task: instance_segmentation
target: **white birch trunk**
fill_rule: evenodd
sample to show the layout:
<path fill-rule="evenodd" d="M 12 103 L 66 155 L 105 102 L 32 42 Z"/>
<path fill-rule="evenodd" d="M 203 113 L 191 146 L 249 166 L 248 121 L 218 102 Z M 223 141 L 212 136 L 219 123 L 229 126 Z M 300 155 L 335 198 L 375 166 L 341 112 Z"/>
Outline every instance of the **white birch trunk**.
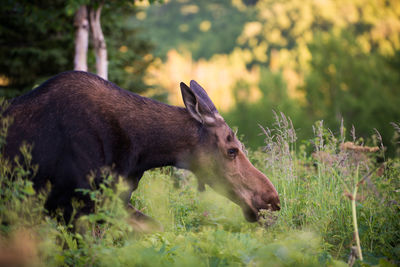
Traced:
<path fill-rule="evenodd" d="M 87 6 L 81 6 L 75 14 L 74 25 L 76 27 L 75 46 L 74 66 L 74 70 L 86 71 L 88 70 L 87 63 L 88 39 L 89 39 L 89 24 L 87 12 Z"/>
<path fill-rule="evenodd" d="M 91 28 L 94 47 L 95 51 L 96 59 L 96 70 L 98 75 L 103 78 L 107 80 L 108 78 L 108 71 L 107 50 L 106 45 L 103 33 L 101 27 L 100 19 L 102 6 L 101 4 L 97 9 L 90 8 L 89 12 L 89 16 Z"/>

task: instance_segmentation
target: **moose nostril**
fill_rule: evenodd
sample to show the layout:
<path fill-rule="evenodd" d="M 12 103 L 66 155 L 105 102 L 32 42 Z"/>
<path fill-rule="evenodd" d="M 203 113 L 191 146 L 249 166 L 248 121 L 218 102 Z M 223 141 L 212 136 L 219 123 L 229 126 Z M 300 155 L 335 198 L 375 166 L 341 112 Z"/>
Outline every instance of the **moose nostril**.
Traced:
<path fill-rule="evenodd" d="M 279 211 L 281 208 L 280 201 L 278 196 L 274 197 L 273 196 L 271 203 L 270 201 L 272 209 L 274 211 Z"/>
<path fill-rule="evenodd" d="M 281 210 L 281 206 L 279 196 L 276 194 L 271 195 L 264 195 L 264 196 L 261 201 L 261 203 L 259 202 L 254 206 L 256 206 L 262 209 L 266 209 L 272 211 L 277 211 Z"/>

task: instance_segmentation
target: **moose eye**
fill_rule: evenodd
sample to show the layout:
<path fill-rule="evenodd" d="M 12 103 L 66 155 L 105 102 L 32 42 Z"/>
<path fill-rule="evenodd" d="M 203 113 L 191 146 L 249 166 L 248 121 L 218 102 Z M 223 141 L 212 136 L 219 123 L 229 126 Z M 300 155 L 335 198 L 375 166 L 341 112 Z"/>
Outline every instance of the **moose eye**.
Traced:
<path fill-rule="evenodd" d="M 227 153 L 230 158 L 233 159 L 237 156 L 238 152 L 238 149 L 236 148 L 231 148 L 229 149 L 228 149 Z"/>

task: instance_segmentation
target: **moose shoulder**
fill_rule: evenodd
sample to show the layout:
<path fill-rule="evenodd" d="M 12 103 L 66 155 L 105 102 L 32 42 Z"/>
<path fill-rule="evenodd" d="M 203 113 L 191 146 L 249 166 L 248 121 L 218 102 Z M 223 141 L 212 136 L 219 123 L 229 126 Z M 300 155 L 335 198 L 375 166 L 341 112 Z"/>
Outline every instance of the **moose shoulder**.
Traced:
<path fill-rule="evenodd" d="M 144 172 L 149 169 L 169 165 L 190 170 L 196 174 L 200 184 L 207 184 L 239 205 L 249 221 L 257 221 L 259 209 L 279 210 L 280 206 L 277 192 L 269 179 L 250 163 L 242 149 L 242 145 L 220 115 L 204 89 L 193 80 L 188 87 L 185 83 L 180 84 L 182 95 L 186 108 L 171 106 L 129 92 L 93 74 L 75 71 L 62 73 L 50 79 L 31 92 L 13 100 L 5 114 L 14 118 L 14 122 L 9 129 L 5 153 L 10 159 L 19 154 L 19 148 L 23 141 L 33 145 L 32 156 L 33 162 L 39 166 L 38 172 L 33 179 L 35 189 L 40 189 L 50 180 L 52 187 L 45 206 L 50 212 L 59 207 L 64 209 L 64 216 L 68 219 L 72 213 L 71 198 L 82 199 L 86 204 L 86 212 L 90 212 L 91 202 L 78 192 L 78 188 L 90 188 L 88 176 L 94 173 L 96 183 L 101 181 L 100 169 L 105 166 L 112 166 L 113 171 L 126 178 L 135 190 Z"/>

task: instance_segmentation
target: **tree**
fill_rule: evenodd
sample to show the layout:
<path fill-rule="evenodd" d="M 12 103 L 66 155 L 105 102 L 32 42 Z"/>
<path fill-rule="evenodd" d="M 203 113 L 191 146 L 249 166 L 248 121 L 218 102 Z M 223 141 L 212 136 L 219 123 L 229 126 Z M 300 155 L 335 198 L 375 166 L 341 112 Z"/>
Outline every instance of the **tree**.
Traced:
<path fill-rule="evenodd" d="M 100 20 L 103 7 L 106 5 L 110 8 L 122 8 L 127 7 L 133 9 L 135 1 L 129 0 L 108 1 L 102 0 L 70 0 L 69 3 L 73 10 L 77 5 L 81 5 L 77 9 L 75 15 L 76 38 L 75 39 L 75 53 L 74 70 L 80 70 L 87 71 L 87 65 L 86 60 L 88 47 L 89 25 L 96 58 L 96 71 L 98 75 L 105 79 L 108 79 L 108 68 L 107 47 Z M 150 3 L 154 2 L 156 0 L 150 0 Z"/>
<path fill-rule="evenodd" d="M 106 45 L 101 25 L 100 19 L 103 3 L 101 3 L 96 7 L 91 7 L 89 10 L 89 17 L 92 35 L 93 35 L 93 40 L 94 48 L 96 56 L 96 66 L 97 74 L 105 79 L 109 78 L 108 77 L 108 73 L 107 50 Z"/>
<path fill-rule="evenodd" d="M 71 55 L 73 55 L 73 26 L 69 18 L 65 12 L 65 2 L 60 0 L 48 1 L 39 1 L 20 0 L 16 1 L 5 1 L 0 6 L 0 75 L 5 80 L 0 89 L 0 96 L 13 97 L 26 90 L 30 90 L 36 84 L 59 72 L 72 69 L 72 64 Z"/>
<path fill-rule="evenodd" d="M 87 9 L 86 5 L 81 5 L 77 11 L 76 10 L 74 25 L 76 27 L 75 44 L 74 70 L 88 71 L 87 60 L 87 55 L 89 40 L 89 22 L 87 13 Z"/>
<path fill-rule="evenodd" d="M 81 69 L 89 71 L 95 68 L 95 54 L 85 48 L 79 57 L 74 52 L 74 41 L 78 34 L 77 28 L 78 22 L 77 10 L 88 1 L 70 1 L 66 3 L 60 0 L 40 1 L 17 0 L 15 1 L 7 1 L 0 6 L 0 95 L 9 98 L 16 96 L 31 89 L 50 77 L 60 72 L 73 69 L 75 65 L 79 63 Z M 152 47 L 148 41 L 139 37 L 139 30 L 136 25 L 126 23 L 136 11 L 133 2 L 123 1 L 112 1 L 112 5 L 105 2 L 101 11 L 103 19 L 102 29 L 107 37 L 108 57 L 110 69 L 108 74 L 109 79 L 126 89 L 137 92 L 143 92 L 149 88 L 141 81 L 145 71 L 152 59 L 147 55 L 151 53 Z M 89 33 L 89 19 L 84 26 L 78 28 Z M 91 42 L 87 37 L 87 43 L 82 46 L 87 49 Z"/>
<path fill-rule="evenodd" d="M 304 115 L 304 111 L 296 102 L 288 96 L 287 84 L 283 78 L 282 72 L 278 71 L 272 71 L 264 66 L 260 71 L 260 76 L 259 87 L 261 92 L 261 96 L 257 101 L 253 103 L 249 101 L 250 89 L 245 81 L 239 82 L 234 90 L 234 95 L 236 103 L 236 107 L 223 116 L 230 125 L 234 125 L 239 126 L 239 132 L 245 136 L 246 146 L 254 149 L 265 145 L 265 136 L 261 134 L 261 129 L 256 125 L 258 124 L 264 127 L 270 127 L 275 123 L 275 119 L 273 111 L 278 112 L 284 112 L 293 122 L 295 129 L 301 129 L 298 133 L 302 139 L 310 137 L 305 130 L 305 125 L 311 125 L 311 121 Z"/>
<path fill-rule="evenodd" d="M 376 52 L 364 53 L 351 32 L 343 32 L 339 34 L 325 32 L 317 34 L 315 40 L 308 46 L 313 55 L 310 65 L 311 70 L 306 77 L 303 89 L 306 95 L 307 107 L 310 115 L 317 119 L 324 119 L 328 127 L 338 130 L 342 117 L 349 130 L 353 124 L 359 136 L 371 136 L 374 127 L 381 133 L 385 146 L 389 145 L 394 131 L 390 123 L 398 120 L 399 114 L 398 104 L 400 100 L 398 91 L 400 87 L 400 79 L 398 75 L 399 66 L 394 63 L 399 59 L 399 52 L 393 57 L 388 58 Z"/>
<path fill-rule="evenodd" d="M 234 50 L 236 38 L 240 35 L 244 23 L 254 19 L 254 15 L 240 10 L 234 6 L 231 0 L 216 0 L 198 1 L 194 0 L 180 1 L 167 1 L 162 5 L 152 5 L 141 13 L 147 12 L 145 17 L 138 17 L 135 22 L 149 30 L 145 34 L 157 44 L 160 44 L 155 51 L 156 56 L 165 58 L 168 51 L 172 49 L 180 51 L 185 49 L 191 52 L 193 59 L 198 60 L 201 58 L 209 59 L 215 54 L 226 54 L 230 53 Z"/>
<path fill-rule="evenodd" d="M 99 2 L 93 1 L 88 1 L 87 5 L 80 5 L 75 14 L 75 21 L 74 26 L 76 27 L 75 42 L 75 52 L 74 69 L 77 70 L 88 71 L 87 62 L 87 54 L 89 42 L 89 28 L 92 35 L 92 39 L 96 58 L 96 71 L 98 75 L 105 79 L 108 79 L 108 71 L 107 48 L 100 21 L 101 13 L 104 3 L 104 1 Z M 79 4 L 82 1 L 78 1 Z"/>

